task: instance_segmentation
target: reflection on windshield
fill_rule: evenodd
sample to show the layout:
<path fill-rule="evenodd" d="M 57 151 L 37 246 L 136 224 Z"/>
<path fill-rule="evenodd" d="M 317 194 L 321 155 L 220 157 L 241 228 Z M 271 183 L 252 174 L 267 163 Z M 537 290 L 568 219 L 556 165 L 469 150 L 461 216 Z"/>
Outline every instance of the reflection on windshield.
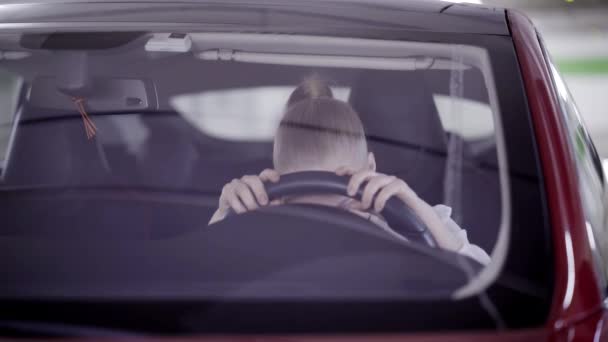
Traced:
<path fill-rule="evenodd" d="M 257 297 L 275 292 L 288 297 L 294 288 L 305 298 L 370 298 L 407 297 L 404 291 L 390 286 L 407 283 L 417 286 L 435 278 L 437 287 L 419 286 L 407 294 L 446 297 L 490 263 L 503 213 L 493 109 L 484 68 L 475 59 L 489 58 L 484 48 L 464 45 L 457 49 L 446 43 L 400 42 L 301 36 L 297 39 L 314 49 L 314 56 L 283 35 L 232 35 L 225 41 L 218 35 L 191 35 L 193 52 L 181 53 L 145 50 L 152 33 L 129 36 L 112 36 L 95 52 L 79 49 L 45 50 L 30 48 L 28 57 L 1 64 L 3 69 L 26 79 L 18 126 L 9 134 L 14 143 L 0 185 L 0 204 L 11 209 L 3 214 L 1 236 L 31 241 L 33 237 L 42 241 L 50 256 L 43 268 L 79 268 L 74 282 L 26 287 L 34 293 L 47 285 L 50 295 L 69 290 L 110 295 L 120 289 L 137 292 L 144 277 L 152 294 L 162 293 L 165 278 L 147 278 L 169 252 L 164 270 L 197 278 L 163 275 L 174 282 L 165 286 L 169 296 L 189 286 L 192 296 Z M 310 171 L 340 172 L 329 188 L 341 193 L 324 193 L 316 187 L 325 179 L 303 180 L 305 186 L 271 199 L 267 188 L 274 178 L 271 168 L 285 181 L 295 173 Z M 243 45 L 252 51 L 257 40 L 267 40 L 264 50 L 239 61 L 222 59 L 220 44 Z M 53 47 L 71 48 L 81 43 L 83 35 L 41 35 Z M 84 245 L 94 259 L 111 251 L 112 258 L 91 270 L 85 265 L 92 260 L 69 257 Z M 78 283 L 78 277 L 94 270 L 109 277 L 108 283 L 96 285 Z M 428 265 L 429 272 L 404 274 L 386 271 L 411 262 Z M 380 265 L 372 278 L 360 272 L 362 265 Z M 348 181 L 359 178 L 359 193 L 347 194 Z M 201 59 L 200 49 L 218 51 L 217 59 Z M 86 130 L 83 111 L 96 128 L 94 137 Z M 304 89 L 298 85 L 316 77 L 317 87 Z M 127 287 L 115 272 L 132 276 Z M 468 57 L 453 62 L 450 56 L 466 52 Z M 375 44 L 374 54 L 360 54 L 371 49 L 368 44 Z M 325 268 L 345 273 L 339 278 Z M 460 261 L 473 267 L 465 272 Z M 80 266 L 63 261 L 83 261 Z M 380 285 L 372 285 L 378 279 L 387 280 Z M 441 275 L 429 271 L 440 267 Z"/>
<path fill-rule="evenodd" d="M 234 89 L 214 91 L 197 94 L 184 94 L 173 97 L 170 101 L 172 106 L 192 124 L 206 134 L 223 139 L 249 141 L 270 141 L 274 135 L 284 109 L 284 102 L 294 87 L 259 87 L 251 89 Z M 347 102 L 350 90 L 345 87 L 332 87 L 336 98 Z"/>

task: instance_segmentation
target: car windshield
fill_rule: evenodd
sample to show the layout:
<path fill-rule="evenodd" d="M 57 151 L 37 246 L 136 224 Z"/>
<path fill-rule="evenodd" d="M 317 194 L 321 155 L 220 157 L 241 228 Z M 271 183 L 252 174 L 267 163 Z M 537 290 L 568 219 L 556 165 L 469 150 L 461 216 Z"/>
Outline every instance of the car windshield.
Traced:
<path fill-rule="evenodd" d="M 541 314 L 546 308 L 545 275 L 526 265 L 518 249 L 544 254 L 529 245 L 545 246 L 539 176 L 533 148 L 517 148 L 533 145 L 511 40 L 498 36 L 469 36 L 452 41 L 450 35 L 420 36 L 414 40 L 390 40 L 276 33 L 202 32 L 104 32 L 83 33 L 57 32 L 17 32 L 0 34 L 0 95 L 4 104 L 0 117 L 0 241 L 2 253 L 0 298 L 112 300 L 116 299 L 287 302 L 408 302 L 433 301 L 447 305 L 482 295 L 503 276 L 506 294 L 537 303 Z M 366 195 L 350 196 L 345 192 L 351 174 L 367 170 L 377 177 L 377 189 L 368 200 L 378 201 L 389 183 L 400 185 L 382 211 L 361 207 Z M 269 192 L 271 204 L 248 209 L 255 185 L 246 182 L 269 168 L 280 175 L 278 183 L 262 178 L 266 186 L 287 185 Z M 478 306 L 490 326 L 504 326 L 504 317 L 486 304 Z M 418 229 L 417 221 L 435 241 L 429 245 Z M 228 197 L 245 184 L 253 190 L 235 194 L 237 205 Z M 341 165 L 349 169 L 346 175 L 331 178 Z M 315 88 L 293 102 L 293 97 L 313 84 Z M 212 220 L 219 208 L 223 210 L 220 220 Z M 361 189 L 374 182 L 367 176 Z M 535 224 L 539 231 L 526 233 Z"/>

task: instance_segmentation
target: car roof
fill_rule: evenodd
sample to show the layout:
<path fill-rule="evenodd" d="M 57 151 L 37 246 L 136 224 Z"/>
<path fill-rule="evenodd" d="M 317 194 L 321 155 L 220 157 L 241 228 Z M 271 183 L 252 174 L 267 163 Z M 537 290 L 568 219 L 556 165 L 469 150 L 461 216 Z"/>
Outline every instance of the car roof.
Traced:
<path fill-rule="evenodd" d="M 154 29 L 155 24 L 169 28 L 172 23 L 185 29 L 187 25 L 229 24 L 233 26 L 237 23 L 257 24 L 269 28 L 274 25 L 305 27 L 309 26 L 324 27 L 335 27 L 339 25 L 355 29 L 383 29 L 411 31 L 509 35 L 504 9 L 500 8 L 451 2 L 443 0 L 309 0 L 305 1 L 287 0 L 181 0 L 177 1 L 159 0 L 116 0 L 109 2 L 93 0 L 10 0 L 3 2 L 0 14 L 0 32 L 8 30 L 30 30 L 67 27 L 72 30 L 97 28 L 128 29 Z"/>

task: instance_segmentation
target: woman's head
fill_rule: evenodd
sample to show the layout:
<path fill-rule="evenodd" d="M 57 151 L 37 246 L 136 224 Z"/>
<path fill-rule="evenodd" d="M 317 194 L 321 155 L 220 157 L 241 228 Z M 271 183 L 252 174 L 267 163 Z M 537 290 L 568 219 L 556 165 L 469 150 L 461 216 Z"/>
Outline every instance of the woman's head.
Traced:
<path fill-rule="evenodd" d="M 308 170 L 315 170 L 334 171 L 341 167 L 347 167 L 356 170 L 367 168 L 375 168 L 373 157 L 368 151 L 363 127 L 358 115 L 347 102 L 334 99 L 330 87 L 324 82 L 317 78 L 310 78 L 298 86 L 291 95 L 288 101 L 286 110 L 275 136 L 273 157 L 275 169 L 280 173 L 285 173 Z"/>

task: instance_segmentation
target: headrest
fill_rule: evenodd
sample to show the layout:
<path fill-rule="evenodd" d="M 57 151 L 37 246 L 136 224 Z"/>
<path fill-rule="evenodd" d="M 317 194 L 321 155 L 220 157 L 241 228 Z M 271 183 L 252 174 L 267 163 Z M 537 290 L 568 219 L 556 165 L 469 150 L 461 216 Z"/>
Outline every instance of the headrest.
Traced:
<path fill-rule="evenodd" d="M 446 144 L 446 135 L 439 117 L 432 93 L 426 84 L 423 72 L 419 71 L 398 72 L 392 71 L 374 71 L 363 74 L 352 89 L 349 101 L 355 110 L 359 113 L 368 137 L 377 137 L 399 141 L 411 145 L 445 152 Z"/>

